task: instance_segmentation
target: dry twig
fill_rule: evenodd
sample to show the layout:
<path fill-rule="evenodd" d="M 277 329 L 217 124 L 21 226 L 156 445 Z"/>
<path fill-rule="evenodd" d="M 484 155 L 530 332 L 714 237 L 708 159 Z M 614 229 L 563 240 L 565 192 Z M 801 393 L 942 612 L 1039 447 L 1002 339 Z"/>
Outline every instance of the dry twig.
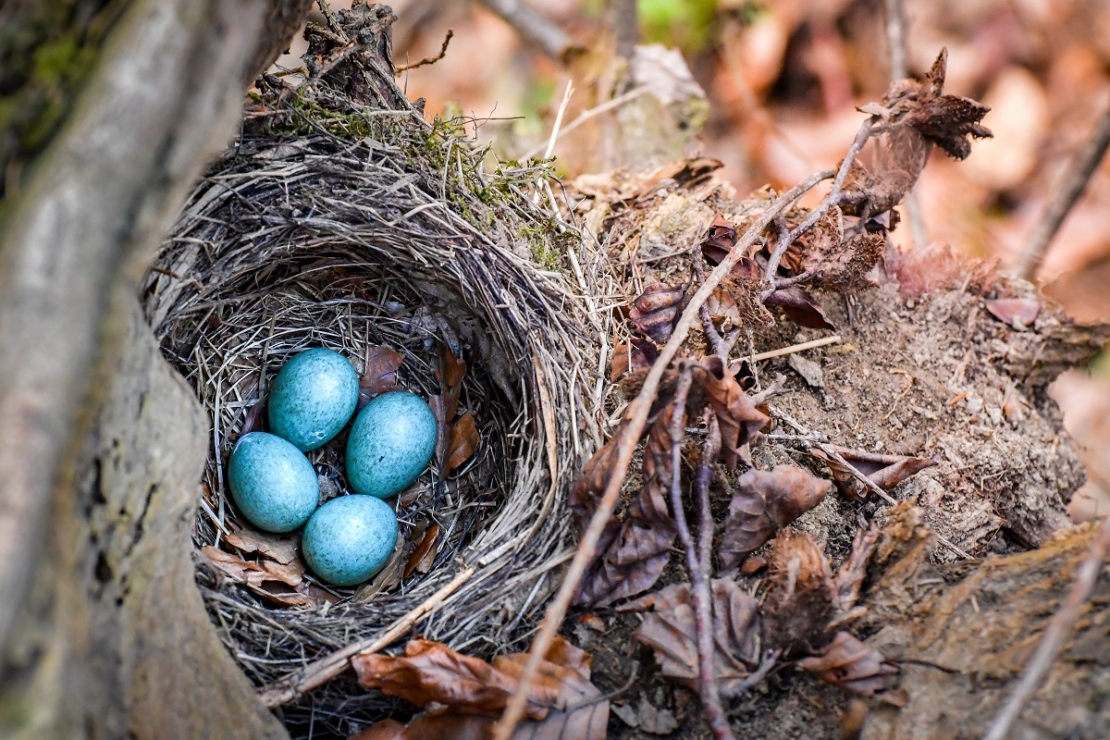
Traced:
<path fill-rule="evenodd" d="M 1089 141 L 1073 160 L 1064 181 L 1056 191 L 1040 222 L 1030 236 L 1014 269 L 1015 274 L 1026 280 L 1032 279 L 1040 265 L 1052 241 L 1064 220 L 1085 189 L 1088 182 L 1102 160 L 1110 144 L 1110 103 L 1099 119 Z"/>
<path fill-rule="evenodd" d="M 600 536 L 612 513 L 629 468 L 636 445 L 643 432 L 663 374 L 674 358 L 698 316 L 700 309 L 711 293 L 778 214 L 784 211 L 818 183 L 832 176 L 832 171 L 822 171 L 813 175 L 769 205 L 766 211 L 754 222 L 691 298 L 674 328 L 672 335 L 644 380 L 640 394 L 629 404 L 625 412 L 626 422 L 619 434 L 621 441 L 613 470 L 596 510 L 581 538 L 576 554 L 569 567 L 559 591 L 549 606 L 534 642 L 517 691 L 495 729 L 494 738 L 508 740 L 522 717 L 528 694 L 539 666 L 555 637 L 588 565 L 593 559 Z M 869 132 L 872 123 L 869 118 L 864 127 Z"/>
<path fill-rule="evenodd" d="M 479 0 L 483 5 L 510 25 L 526 41 L 536 46 L 549 56 L 560 60 L 571 47 L 568 35 L 550 20 L 522 0 Z"/>
<path fill-rule="evenodd" d="M 397 66 L 394 71 L 397 74 L 424 66 L 432 65 L 444 58 L 449 44 L 454 35 L 452 29 L 448 29 L 439 52 L 435 57 L 428 57 L 415 63 Z"/>
<path fill-rule="evenodd" d="M 983 740 L 1004 740 L 1026 704 L 1036 691 L 1045 675 L 1054 663 L 1073 631 L 1082 609 L 1090 595 L 1110 549 L 1110 517 L 1105 517 L 1091 544 L 1087 557 L 1081 565 L 1065 602 L 1051 619 L 1039 645 L 1026 667 L 1025 672 L 1010 697 L 989 728 Z"/>

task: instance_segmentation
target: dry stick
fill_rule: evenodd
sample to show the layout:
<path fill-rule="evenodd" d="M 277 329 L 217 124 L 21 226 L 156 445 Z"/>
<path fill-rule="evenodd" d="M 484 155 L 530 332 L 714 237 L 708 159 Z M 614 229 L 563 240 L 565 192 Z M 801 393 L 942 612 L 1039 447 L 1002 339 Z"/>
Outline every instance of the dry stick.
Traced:
<path fill-rule="evenodd" d="M 265 706 L 272 709 L 294 700 L 305 693 L 325 683 L 349 668 L 351 658 L 360 653 L 371 653 L 379 651 L 390 645 L 422 618 L 462 585 L 474 574 L 474 567 L 468 567 L 462 571 L 451 581 L 415 608 L 394 622 L 388 630 L 376 637 L 354 643 L 334 653 L 307 666 L 303 669 L 286 677 L 259 693 L 259 698 Z"/>
<path fill-rule="evenodd" d="M 413 64 L 402 65 L 395 67 L 395 74 L 397 74 L 424 66 L 431 65 L 443 59 L 445 56 L 450 41 L 453 37 L 453 29 L 448 29 L 440 50 L 437 56 L 433 57 L 429 57 Z"/>
<path fill-rule="evenodd" d="M 549 56 L 559 59 L 570 49 L 569 36 L 559 27 L 528 4 L 522 0 L 479 0 L 483 5 L 506 22 L 527 41 L 537 46 Z"/>
<path fill-rule="evenodd" d="M 823 434 L 817 434 L 804 428 L 788 415 L 776 409 L 772 409 L 773 414 L 784 421 L 800 435 L 796 441 L 804 445 L 815 447 L 843 466 L 851 475 L 890 505 L 895 505 L 899 502 L 892 497 L 877 484 L 844 458 L 834 447 L 820 440 L 818 436 L 824 438 Z M 938 533 L 934 532 L 935 539 L 959 556 L 967 560 L 973 560 L 974 557 L 946 538 Z"/>
<path fill-rule="evenodd" d="M 696 560 L 692 543 L 685 542 L 689 562 L 699 660 L 699 687 L 708 722 L 716 740 L 728 740 L 734 737 L 721 701 L 720 693 L 715 679 L 713 619 L 710 586 L 712 539 L 714 529 L 709 497 L 709 486 L 721 445 L 721 437 L 716 416 L 710 413 L 708 433 L 702 447 L 702 456 L 695 480 L 696 505 L 699 513 L 698 544 Z M 689 540 L 689 532 L 684 525 L 679 533 L 685 530 L 685 538 Z"/>
<path fill-rule="evenodd" d="M 1091 593 L 1110 547 L 1110 516 L 1104 520 L 1091 544 L 1086 558 L 1079 568 L 1066 600 L 1051 620 L 1036 651 L 1026 667 L 1025 672 L 1011 696 L 993 722 L 983 740 L 1004 740 L 1027 702 L 1036 691 L 1045 675 L 1054 663 L 1072 633 L 1081 611 Z"/>
<path fill-rule="evenodd" d="M 890 83 L 896 82 L 909 76 L 907 57 L 907 42 L 905 30 L 906 22 L 902 0 L 885 0 L 886 26 L 890 63 Z M 920 202 L 916 192 L 912 188 L 904 200 L 911 233 L 914 244 L 919 248 L 923 247 L 927 244 L 928 236 L 920 206 Z"/>
<path fill-rule="evenodd" d="M 1021 278 L 1031 280 L 1040 265 L 1054 237 L 1068 214 L 1084 190 L 1090 178 L 1099 165 L 1110 145 L 1110 103 L 1097 123 L 1092 137 L 1072 162 L 1065 180 L 1061 186 L 1025 245 L 1014 271 Z"/>
<path fill-rule="evenodd" d="M 669 431 L 672 459 L 670 500 L 679 537 L 685 550 L 694 606 L 698 659 L 698 691 L 708 723 L 716 740 L 734 740 L 716 683 L 714 667 L 713 625 L 707 573 L 698 554 L 685 516 L 681 487 L 682 445 L 685 438 L 686 417 L 685 406 L 691 383 L 691 372 L 685 368 L 680 375 L 673 402 Z M 703 469 L 712 467 L 712 461 L 704 457 L 698 473 L 699 483 Z"/>
<path fill-rule="evenodd" d="M 636 88 L 580 114 L 573 121 L 558 132 L 556 139 L 570 132 L 596 116 L 618 107 L 634 99 L 647 92 L 649 88 L 645 85 Z M 523 161 L 535 156 L 544 150 L 544 146 L 540 145 L 524 153 L 518 158 Z"/>
<path fill-rule="evenodd" d="M 871 116 L 862 124 L 843 161 L 828 195 L 822 201 L 796 228 L 785 233 L 776 245 L 768 261 L 764 277 L 771 287 L 762 292 L 759 298 L 764 299 L 775 291 L 777 269 L 787 249 L 799 236 L 807 231 L 833 206 L 839 204 L 843 186 L 853 162 L 871 135 L 871 130 L 879 118 Z"/>
<path fill-rule="evenodd" d="M 811 349 L 817 348 L 842 341 L 840 335 L 835 335 L 801 343 L 778 349 L 756 354 L 752 356 L 752 361 L 759 361 L 771 359 L 796 353 Z"/>
<path fill-rule="evenodd" d="M 832 176 L 832 171 L 823 171 L 813 175 L 772 203 L 717 266 L 690 300 L 679 319 L 669 340 L 646 376 L 640 393 L 628 406 L 625 412 L 626 422 L 619 434 L 618 452 L 611 475 L 595 512 L 582 536 L 577 550 L 557 594 L 549 606 L 535 639 L 517 689 L 495 729 L 494 740 L 509 740 L 521 718 L 539 665 L 552 643 L 589 563 L 593 558 L 600 536 L 611 515 L 623 484 L 638 440 L 641 436 L 664 371 L 674 358 L 698 315 L 701 305 L 776 216 L 791 205 L 818 183 Z"/>

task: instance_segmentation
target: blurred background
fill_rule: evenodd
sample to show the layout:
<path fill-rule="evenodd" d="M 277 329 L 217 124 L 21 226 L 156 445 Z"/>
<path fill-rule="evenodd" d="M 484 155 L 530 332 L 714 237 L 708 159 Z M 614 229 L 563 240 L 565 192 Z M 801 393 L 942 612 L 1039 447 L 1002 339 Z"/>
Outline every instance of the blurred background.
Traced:
<path fill-rule="evenodd" d="M 880 98 L 891 80 L 885 0 L 533 0 L 394 0 L 393 58 L 399 69 L 439 54 L 449 30 L 454 34 L 441 60 L 399 72 L 410 99 L 425 98 L 425 117 L 470 117 L 476 137 L 505 159 L 542 153 L 569 80 L 575 86 L 562 125 L 590 112 L 589 124 L 560 139 L 554 150 L 557 172 L 565 179 L 622 166 L 651 164 L 660 152 L 717 158 L 724 164 L 719 174 L 741 195 L 767 184 L 784 190 L 819 169 L 838 163 L 863 118 L 855 107 Z M 983 121 L 995 138 L 976 143 L 968 160 L 958 163 L 935 151 L 915 190 L 928 242 L 943 242 L 962 253 L 1011 265 L 1062 179 L 1072 156 L 1089 140 L 1098 119 L 1110 103 L 1110 3 L 1105 0 L 903 0 L 906 65 L 914 77 L 926 72 L 943 46 L 949 50 L 946 92 L 975 98 L 993 109 Z M 1107 157 L 1060 230 L 1037 274 L 1044 290 L 1080 322 L 1110 321 L 1110 161 Z M 1074 371 L 1059 380 L 1052 391 L 1064 409 L 1069 430 L 1085 448 L 1091 481 L 1072 503 L 1076 519 L 1110 512 L 1110 366 L 1105 351 L 1088 372 Z M 706 105 L 682 107 L 674 119 L 680 132 L 658 152 L 635 141 L 624 149 L 608 140 L 630 114 L 634 78 L 621 63 L 632 43 L 664 46 L 681 53 L 690 78 L 662 53 L 654 56 L 666 87 L 681 96 L 700 86 Z M 301 49 L 295 47 L 277 65 L 296 69 Z M 912 240 L 905 226 L 891 236 L 904 247 Z M 543 33 L 521 35 L 531 14 Z"/>

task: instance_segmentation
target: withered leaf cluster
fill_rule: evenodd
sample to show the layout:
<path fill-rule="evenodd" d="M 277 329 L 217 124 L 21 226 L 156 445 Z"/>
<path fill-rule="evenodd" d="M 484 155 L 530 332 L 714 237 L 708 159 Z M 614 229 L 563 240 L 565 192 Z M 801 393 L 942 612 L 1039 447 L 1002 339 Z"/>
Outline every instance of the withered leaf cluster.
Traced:
<path fill-rule="evenodd" d="M 358 740 L 405 740 L 457 738 L 486 738 L 518 687 L 529 654 L 516 653 L 499 656 L 491 663 L 455 652 L 441 643 L 417 639 L 407 643 L 404 655 L 360 654 L 350 660 L 361 685 L 402 699 L 427 710 L 406 725 L 391 719 L 379 722 L 354 737 Z M 608 721 L 609 704 L 590 680 L 591 657 L 561 638 L 554 640 L 529 691 L 524 718 L 513 738 L 541 740 L 564 738 L 604 740 Z"/>
<path fill-rule="evenodd" d="M 899 672 L 897 667 L 885 659 L 883 655 L 846 631 L 837 632 L 834 639 L 819 655 L 803 659 L 798 662 L 799 667 L 832 684 L 861 695 L 878 697 L 898 706 L 904 706 L 908 699 L 904 692 L 893 689 L 895 677 Z"/>
<path fill-rule="evenodd" d="M 798 467 L 782 465 L 769 472 L 751 469 L 739 477 L 734 488 L 721 542 L 720 555 L 722 568 L 729 569 L 735 567 L 746 556 L 774 537 L 780 530 L 820 503 L 833 488 L 830 481 L 816 477 Z"/>

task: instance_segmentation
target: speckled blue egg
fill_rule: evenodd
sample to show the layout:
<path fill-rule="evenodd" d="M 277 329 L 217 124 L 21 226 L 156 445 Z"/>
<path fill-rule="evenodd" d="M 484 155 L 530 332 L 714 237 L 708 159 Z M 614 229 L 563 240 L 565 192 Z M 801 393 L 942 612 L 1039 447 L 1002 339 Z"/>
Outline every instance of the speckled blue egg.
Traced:
<path fill-rule="evenodd" d="M 339 353 L 323 348 L 315 348 L 298 353 L 281 368 L 273 383 L 268 404 L 268 416 L 272 432 L 290 442 L 302 451 L 313 450 L 327 443 L 337 435 L 355 411 L 358 400 L 358 377 L 348 360 Z"/>
<path fill-rule="evenodd" d="M 436 446 L 437 426 L 435 418 L 427 403 L 419 397 L 409 392 L 400 391 L 383 394 L 371 400 L 356 417 L 348 438 L 346 457 L 346 469 L 349 486 L 357 493 L 385 499 L 403 490 L 418 478 L 430 462 Z"/>
<path fill-rule="evenodd" d="M 261 432 L 253 432 L 242 436 L 232 453 L 228 469 L 229 485 L 233 499 L 240 512 L 253 524 L 263 530 L 276 533 L 290 532 L 305 523 L 316 509 L 319 501 L 319 485 L 315 470 L 304 454 L 289 442 L 272 434 Z"/>
<path fill-rule="evenodd" d="M 370 578 L 386 564 L 394 550 L 398 535 L 397 518 L 390 506 L 382 500 L 374 497 L 356 494 L 336 498 L 321 506 L 310 518 L 305 528 L 301 542 L 302 553 L 307 564 L 321 580 L 336 586 L 353 586 Z"/>

